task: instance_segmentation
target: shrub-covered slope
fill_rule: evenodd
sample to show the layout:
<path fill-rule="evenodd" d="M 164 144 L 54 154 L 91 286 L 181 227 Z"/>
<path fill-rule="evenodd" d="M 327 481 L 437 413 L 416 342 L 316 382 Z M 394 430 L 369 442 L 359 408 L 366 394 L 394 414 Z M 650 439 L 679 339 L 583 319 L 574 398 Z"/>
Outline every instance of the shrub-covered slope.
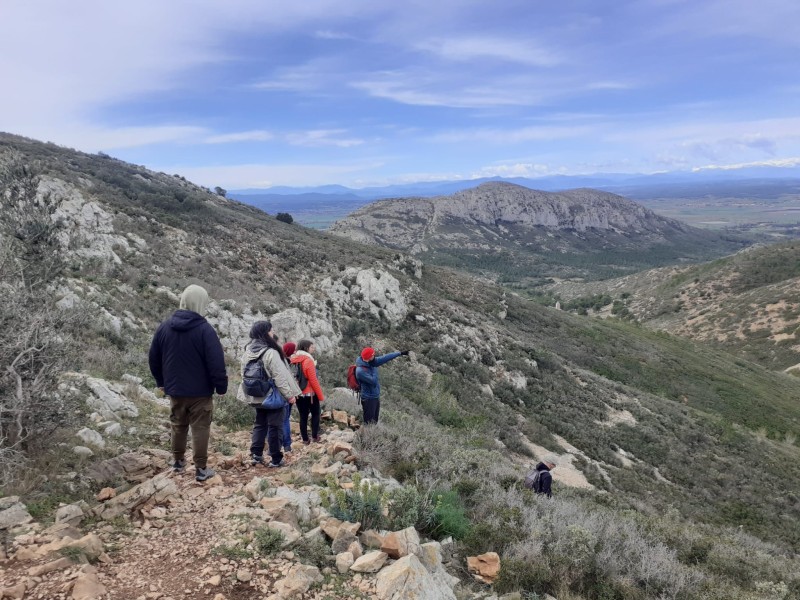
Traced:
<path fill-rule="evenodd" d="M 566 301 L 565 306 L 579 305 L 582 298 L 605 296 L 607 307 L 619 315 L 636 320 L 648 326 L 709 343 L 775 370 L 786 369 L 800 363 L 800 295 L 800 243 L 782 242 L 771 245 L 754 247 L 722 259 L 690 267 L 657 269 L 614 280 L 589 284 L 558 283 L 547 287 L 548 291 Z"/>
<path fill-rule="evenodd" d="M 412 357 L 382 367 L 384 426 L 362 436 L 363 454 L 390 476 L 455 492 L 468 508 L 472 533 L 462 540 L 470 550 L 506 552 L 510 564 L 529 565 L 572 555 L 585 530 L 596 545 L 585 547 L 586 562 L 563 568 L 569 589 L 586 598 L 728 597 L 766 581 L 791 583 L 786 555 L 800 548 L 800 454 L 796 442 L 800 429 L 796 380 L 710 348 L 627 324 L 585 318 L 540 306 L 497 287 L 421 263 L 402 254 L 282 223 L 255 209 L 228 200 L 174 176 L 156 173 L 106 157 L 89 155 L 5 135 L 0 138 L 0 162 L 21 161 L 42 171 L 41 187 L 64 199 L 59 212 L 72 236 L 67 269 L 41 301 L 90 316 L 86 325 L 62 331 L 58 339 L 75 343 L 65 368 L 115 380 L 128 372 L 148 378 L 145 352 L 155 325 L 176 307 L 176 295 L 188 283 L 204 284 L 214 300 L 208 317 L 221 334 L 235 381 L 239 353 L 252 321 L 270 317 L 282 337 L 312 336 L 321 350 L 320 373 L 325 388 L 344 385 L 346 368 L 362 345 L 413 350 Z M 725 589 L 728 596 L 696 596 L 650 590 L 629 571 L 615 574 L 600 568 L 603 552 L 616 552 L 591 516 L 595 509 L 606 516 L 610 536 L 635 525 L 680 568 L 701 574 L 707 590 Z M 580 531 L 555 527 L 564 514 L 538 509 L 518 487 L 528 465 L 546 451 L 561 456 L 555 475 L 557 497 Z M 733 579 L 730 553 L 733 526 L 776 545 L 752 541 L 769 567 L 748 562 L 741 581 Z M 556 590 L 551 575 L 534 570 L 534 582 L 508 570 L 506 582 L 530 591 Z M 537 514 L 552 526 L 547 549 L 528 537 Z M 238 410 L 232 392 L 216 406 L 218 418 L 231 425 Z M 12 390 L 5 378 L 0 392 L 4 403 Z"/>

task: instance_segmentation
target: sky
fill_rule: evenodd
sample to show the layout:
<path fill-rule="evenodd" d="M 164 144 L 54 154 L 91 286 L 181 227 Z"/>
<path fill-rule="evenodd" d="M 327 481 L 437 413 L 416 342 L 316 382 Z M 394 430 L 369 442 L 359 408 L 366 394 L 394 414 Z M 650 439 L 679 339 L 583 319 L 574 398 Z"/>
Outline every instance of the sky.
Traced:
<path fill-rule="evenodd" d="M 531 177 L 556 174 L 643 173 L 750 165 L 800 165 L 800 3 L 796 0 L 479 0 L 335 0 L 191 0 L 71 0 L 0 0 L 0 130 L 91 152 L 99 151 L 155 170 L 180 174 L 202 185 L 231 189 L 340 184 L 352 187 L 494 176 Z"/>

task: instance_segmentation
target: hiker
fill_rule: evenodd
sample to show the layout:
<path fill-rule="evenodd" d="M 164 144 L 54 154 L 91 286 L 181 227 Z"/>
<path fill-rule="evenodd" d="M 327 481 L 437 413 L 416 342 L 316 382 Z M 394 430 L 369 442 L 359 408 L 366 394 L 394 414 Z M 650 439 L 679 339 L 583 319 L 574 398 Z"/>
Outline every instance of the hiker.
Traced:
<path fill-rule="evenodd" d="M 257 321 L 252 326 L 249 334 L 250 338 L 241 361 L 242 373 L 249 362 L 260 358 L 267 376 L 274 381 L 275 386 L 289 404 L 293 404 L 297 395 L 301 392 L 289 370 L 289 366 L 282 349 L 271 333 L 272 326 L 269 321 Z M 266 440 L 271 461 L 267 466 L 273 468 L 282 466 L 284 456 L 282 452 L 286 406 L 275 409 L 264 409 L 261 404 L 264 399 L 247 395 L 241 385 L 237 395 L 239 400 L 250 404 L 255 410 L 255 416 L 251 439 L 251 465 L 264 464 L 263 454 Z"/>
<path fill-rule="evenodd" d="M 284 416 L 283 439 L 283 443 L 284 453 L 291 453 L 291 431 L 290 420 L 293 404 L 287 404 L 285 418 Z M 291 362 L 291 358 L 296 350 L 296 343 L 289 341 L 284 343 L 282 347 L 285 358 Z"/>
<path fill-rule="evenodd" d="M 188 432 L 191 428 L 196 481 L 204 481 L 216 474 L 207 465 L 210 427 L 212 420 L 214 391 L 221 396 L 227 392 L 228 383 L 223 350 L 217 333 L 203 316 L 209 302 L 208 291 L 197 285 L 189 285 L 181 294 L 179 308 L 173 315 L 160 324 L 154 335 L 149 351 L 149 367 L 157 385 L 170 399 L 170 421 L 172 429 L 171 443 L 174 462 L 172 467 L 175 472 L 183 472 L 186 467 L 185 456 Z"/>
<path fill-rule="evenodd" d="M 360 385 L 360 392 L 364 424 L 377 423 L 379 419 L 380 405 L 380 386 L 377 368 L 382 365 L 400 356 L 408 356 L 409 351 L 398 351 L 375 357 L 375 349 L 371 347 L 365 347 L 356 361 L 355 375 Z"/>
<path fill-rule="evenodd" d="M 297 343 L 297 349 L 291 360 L 291 364 L 297 364 L 300 371 L 298 375 L 300 386 L 303 382 L 307 382 L 301 394 L 297 399 L 297 405 L 299 416 L 300 432 L 304 445 L 310 444 L 308 433 L 308 417 L 311 416 L 311 441 L 320 442 L 319 436 L 321 404 L 324 400 L 324 395 L 317 376 L 316 365 L 316 360 L 313 356 L 316 350 L 315 345 L 312 340 L 304 339 Z"/>
<path fill-rule="evenodd" d="M 536 494 L 545 495 L 549 498 L 553 497 L 551 489 L 552 479 L 551 471 L 557 466 L 557 459 L 551 455 L 545 458 L 540 462 L 536 466 L 526 477 L 525 486 L 535 492 Z"/>

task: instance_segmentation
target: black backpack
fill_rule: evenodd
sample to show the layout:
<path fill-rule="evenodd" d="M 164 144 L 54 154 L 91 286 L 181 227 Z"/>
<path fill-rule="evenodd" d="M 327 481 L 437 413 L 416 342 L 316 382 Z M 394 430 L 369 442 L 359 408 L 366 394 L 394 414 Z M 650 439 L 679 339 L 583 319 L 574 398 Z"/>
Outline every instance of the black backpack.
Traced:
<path fill-rule="evenodd" d="M 247 362 L 244 368 L 242 384 L 244 392 L 248 395 L 260 398 L 265 398 L 269 392 L 271 387 L 271 379 L 267 373 L 262 360 L 264 355 L 269 348 L 263 351 L 254 359 Z"/>
<path fill-rule="evenodd" d="M 302 362 L 296 363 L 291 363 L 291 371 L 297 382 L 302 393 L 308 385 L 308 380 L 303 371 Z"/>

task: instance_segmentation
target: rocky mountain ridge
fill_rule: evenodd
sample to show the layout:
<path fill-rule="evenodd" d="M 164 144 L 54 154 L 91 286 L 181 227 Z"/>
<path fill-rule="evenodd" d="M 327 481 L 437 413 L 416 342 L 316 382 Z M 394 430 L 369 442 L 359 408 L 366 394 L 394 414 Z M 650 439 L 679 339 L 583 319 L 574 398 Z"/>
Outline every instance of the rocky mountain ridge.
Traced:
<path fill-rule="evenodd" d="M 598 264 L 623 269 L 634 253 L 665 252 L 674 259 L 692 259 L 699 251 L 710 251 L 713 242 L 720 243 L 722 251 L 731 247 L 731 242 L 721 242 L 718 234 L 698 230 L 678 221 L 660 216 L 639 204 L 617 195 L 596 190 L 580 189 L 558 192 L 543 192 L 504 182 L 491 182 L 447 196 L 382 200 L 363 207 L 332 225 L 329 231 L 362 242 L 406 251 L 432 261 L 447 264 L 453 262 L 472 271 L 489 257 L 497 257 L 506 262 L 518 262 L 520 270 L 539 262 L 535 269 L 546 275 L 563 274 L 564 270 L 585 276 L 589 270 L 574 267 L 575 255 L 595 256 Z"/>

